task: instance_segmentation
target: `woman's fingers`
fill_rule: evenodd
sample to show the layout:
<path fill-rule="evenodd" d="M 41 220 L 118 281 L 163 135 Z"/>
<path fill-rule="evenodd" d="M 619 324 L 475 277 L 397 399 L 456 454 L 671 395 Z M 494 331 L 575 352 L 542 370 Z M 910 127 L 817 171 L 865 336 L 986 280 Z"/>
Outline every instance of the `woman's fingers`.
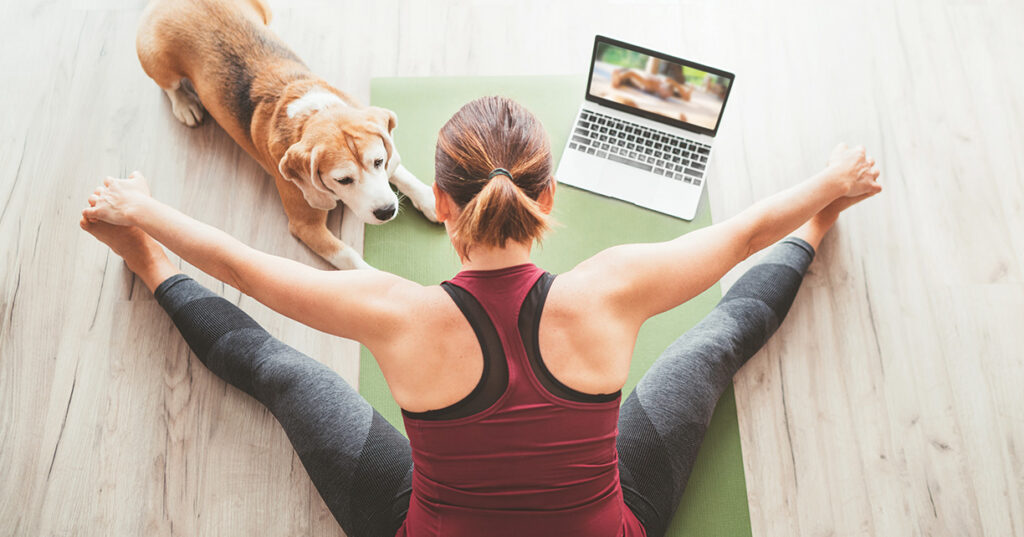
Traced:
<path fill-rule="evenodd" d="M 104 178 L 101 185 L 97 187 L 87 199 L 88 206 L 82 212 L 82 216 L 86 221 L 86 223 L 103 222 L 116 225 L 128 225 L 126 214 L 133 202 L 138 200 L 140 195 L 145 196 L 149 195 L 145 179 L 139 171 L 133 171 L 128 178 L 117 178 L 110 176 Z"/>

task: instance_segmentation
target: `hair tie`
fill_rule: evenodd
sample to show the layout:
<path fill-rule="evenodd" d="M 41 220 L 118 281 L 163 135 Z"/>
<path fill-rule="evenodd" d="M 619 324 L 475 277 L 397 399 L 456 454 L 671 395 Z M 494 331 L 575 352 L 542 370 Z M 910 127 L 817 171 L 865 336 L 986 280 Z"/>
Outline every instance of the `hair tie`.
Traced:
<path fill-rule="evenodd" d="M 507 176 L 510 180 L 514 180 L 511 174 L 508 170 L 499 167 L 490 172 L 487 179 L 490 179 L 497 175 L 503 175 Z"/>

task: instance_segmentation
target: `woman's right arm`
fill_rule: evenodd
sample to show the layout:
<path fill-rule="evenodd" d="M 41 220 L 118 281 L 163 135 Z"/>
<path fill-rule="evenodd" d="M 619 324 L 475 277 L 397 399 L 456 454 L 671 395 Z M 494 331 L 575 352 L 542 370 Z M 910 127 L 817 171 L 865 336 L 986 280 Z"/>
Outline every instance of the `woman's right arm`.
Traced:
<path fill-rule="evenodd" d="M 602 301 L 625 319 L 632 319 L 637 327 L 650 317 L 678 306 L 710 287 L 736 265 L 754 253 L 782 239 L 835 200 L 844 196 L 855 197 L 879 192 L 882 188 L 876 181 L 879 174 L 861 147 L 849 148 L 841 143 L 833 152 L 826 169 L 801 183 L 765 199 L 726 221 L 688 233 L 668 242 L 620 245 L 605 250 L 582 263 L 566 275 L 591 297 Z"/>
<path fill-rule="evenodd" d="M 90 199 L 91 206 L 83 211 L 84 217 L 117 225 L 136 226 L 192 265 L 261 302 L 275 311 L 321 331 L 360 341 L 372 349 L 393 337 L 396 325 L 408 317 L 402 298 L 423 287 L 395 275 L 377 270 L 320 270 L 293 260 L 261 252 L 244 244 L 223 231 L 198 221 L 151 197 L 145 179 L 138 173 L 128 179 L 108 178 Z"/>

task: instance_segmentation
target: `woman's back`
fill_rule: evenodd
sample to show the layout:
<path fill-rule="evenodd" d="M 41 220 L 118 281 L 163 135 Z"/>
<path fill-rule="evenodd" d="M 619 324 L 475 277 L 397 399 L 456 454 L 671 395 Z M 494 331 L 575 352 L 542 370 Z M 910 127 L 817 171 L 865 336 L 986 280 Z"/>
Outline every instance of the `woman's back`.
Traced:
<path fill-rule="evenodd" d="M 583 394 L 564 385 L 548 371 L 539 351 L 538 329 L 547 294 L 554 277 L 529 263 L 491 271 L 464 271 L 443 286 L 472 327 L 483 356 L 483 372 L 469 395 L 446 408 L 418 413 L 402 411 L 414 459 L 413 495 L 402 535 L 538 535 L 641 535 L 640 524 L 623 502 L 615 446 L 620 392 L 602 395 Z"/>

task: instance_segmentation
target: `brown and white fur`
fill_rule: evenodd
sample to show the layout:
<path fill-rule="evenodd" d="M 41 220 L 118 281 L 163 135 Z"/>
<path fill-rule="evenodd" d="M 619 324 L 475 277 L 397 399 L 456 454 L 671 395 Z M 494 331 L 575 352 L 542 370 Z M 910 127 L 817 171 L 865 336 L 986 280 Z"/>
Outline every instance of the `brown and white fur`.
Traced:
<path fill-rule="evenodd" d="M 364 107 L 317 76 L 267 27 L 271 14 L 263 0 L 153 0 L 144 12 L 137 34 L 137 52 L 144 71 L 168 94 L 175 117 L 190 127 L 200 124 L 205 111 L 274 178 L 293 235 L 337 268 L 368 268 L 360 256 L 326 228 L 327 212 L 341 200 L 361 221 L 377 224 L 391 220 L 397 213 L 398 199 L 387 183 L 392 182 L 430 221 L 436 221 L 433 191 L 403 167 L 391 137 L 397 121 L 394 112 L 376 107 Z M 181 83 L 188 78 L 196 93 Z"/>

